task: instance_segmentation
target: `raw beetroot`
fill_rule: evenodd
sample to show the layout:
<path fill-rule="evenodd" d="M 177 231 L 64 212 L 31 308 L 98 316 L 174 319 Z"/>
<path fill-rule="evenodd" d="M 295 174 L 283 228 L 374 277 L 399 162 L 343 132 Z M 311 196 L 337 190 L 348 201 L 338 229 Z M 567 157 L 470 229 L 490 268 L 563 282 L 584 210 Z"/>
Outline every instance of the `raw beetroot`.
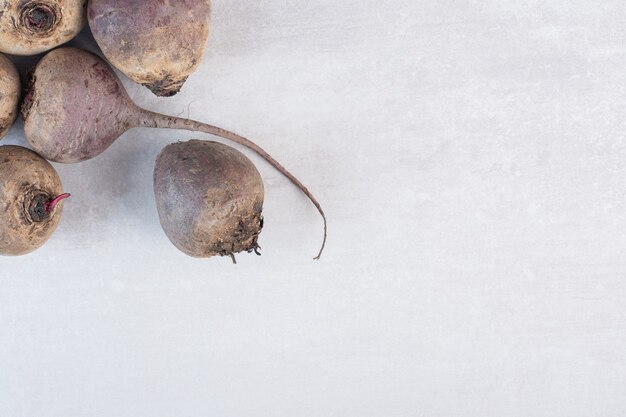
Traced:
<path fill-rule="evenodd" d="M 62 207 L 59 203 L 70 195 L 63 194 L 61 182 L 57 173 L 49 163 L 36 153 L 23 147 L 7 145 L 0 147 L 0 255 L 23 255 L 31 252 L 42 246 L 49 238 L 57 227 L 61 218 Z"/>
<path fill-rule="evenodd" d="M 0 0 L 0 52 L 16 55 L 33 55 L 47 51 L 72 39 L 80 32 L 86 23 L 86 14 L 87 0 Z"/>
<path fill-rule="evenodd" d="M 124 132 L 135 127 L 170 128 L 203 132 L 227 139 L 249 148 L 261 156 L 299 188 L 312 202 L 324 219 L 324 239 L 317 259 L 321 255 L 326 239 L 327 224 L 325 215 L 318 201 L 301 182 L 261 148 L 246 138 L 220 128 L 191 120 L 154 113 L 140 108 L 132 102 L 113 70 L 100 57 L 83 50 L 65 47 L 49 52 L 37 65 L 32 74 L 22 109 L 26 138 L 33 148 L 47 159 L 58 162 L 71 163 L 91 159 L 106 150 Z"/>
<path fill-rule="evenodd" d="M 200 64 L 208 40 L 210 19 L 210 0 L 181 0 L 165 2 L 161 0 L 90 0 L 88 14 L 89 24 L 94 37 L 107 59 L 118 69 L 134 81 L 147 87 L 158 96 L 172 96 L 178 92 L 188 77 Z"/>
<path fill-rule="evenodd" d="M 19 75 L 16 68 L 12 62 L 2 54 L 0 54 L 0 140 L 7 134 L 14 122 L 19 112 L 19 104 L 21 85 Z"/>
<path fill-rule="evenodd" d="M 235 261 L 234 253 L 258 251 L 259 247 L 257 240 L 263 225 L 262 210 L 264 198 L 264 188 L 262 179 L 258 171 L 250 160 L 240 152 L 231 147 L 215 142 L 192 140 L 168 145 L 158 156 L 154 172 L 154 188 L 158 212 L 161 224 L 167 236 L 175 246 L 188 255 L 195 257 L 230 256 Z"/>

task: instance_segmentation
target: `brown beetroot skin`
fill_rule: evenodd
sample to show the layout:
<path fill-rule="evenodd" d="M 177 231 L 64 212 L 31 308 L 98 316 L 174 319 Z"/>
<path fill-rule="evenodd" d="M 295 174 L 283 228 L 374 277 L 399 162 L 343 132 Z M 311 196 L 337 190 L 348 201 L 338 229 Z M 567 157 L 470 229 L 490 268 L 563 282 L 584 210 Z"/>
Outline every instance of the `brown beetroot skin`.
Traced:
<path fill-rule="evenodd" d="M 257 251 L 258 247 L 257 240 L 263 224 L 262 209 L 264 198 L 264 188 L 261 176 L 251 161 L 240 152 L 228 146 L 215 142 L 192 140 L 187 142 L 171 144 L 160 153 L 157 159 L 154 174 L 154 188 L 160 222 L 167 236 L 176 247 L 189 256 L 203 258 L 215 256 L 230 256 L 234 259 L 234 253 Z"/>
<path fill-rule="evenodd" d="M 7 134 L 14 122 L 18 114 L 21 85 L 19 75 L 16 68 L 12 62 L 0 53 L 0 140 Z"/>
<path fill-rule="evenodd" d="M 9 145 L 0 147 L 0 255 L 11 256 L 23 255 L 31 252 L 42 246 L 49 238 L 57 227 L 61 219 L 62 207 L 61 200 L 70 195 L 62 194 L 62 186 L 59 176 L 49 163 L 36 153 L 23 147 Z"/>
<path fill-rule="evenodd" d="M 89 4 L 88 17 L 90 27 L 95 39 L 108 60 L 118 69 L 134 81 L 147 87 L 158 96 L 172 96 L 178 92 L 190 74 L 196 70 L 203 56 L 208 39 L 210 20 L 210 0 L 178 0 L 174 1 L 154 0 L 91 0 Z"/>
<path fill-rule="evenodd" d="M 33 55 L 44 52 L 69 41 L 79 33 L 86 23 L 86 14 L 87 0 L 0 0 L 0 52 L 16 55 Z"/>

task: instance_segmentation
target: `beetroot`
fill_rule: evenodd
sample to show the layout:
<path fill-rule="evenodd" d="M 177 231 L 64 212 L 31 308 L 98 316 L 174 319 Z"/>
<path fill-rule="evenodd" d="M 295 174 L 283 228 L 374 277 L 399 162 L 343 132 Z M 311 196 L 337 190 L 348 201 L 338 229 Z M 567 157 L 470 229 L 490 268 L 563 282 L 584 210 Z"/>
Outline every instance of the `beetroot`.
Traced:
<path fill-rule="evenodd" d="M 32 147 L 44 157 L 55 162 L 72 163 L 94 158 L 111 146 L 114 141 L 126 131 L 135 127 L 170 128 L 202 132 L 225 138 L 255 151 L 299 188 L 314 204 L 324 220 L 324 238 L 319 257 L 324 247 L 327 226 L 325 214 L 317 200 L 301 182 L 255 143 L 232 132 L 196 121 L 154 113 L 140 108 L 132 102 L 113 70 L 100 58 L 84 50 L 64 47 L 49 52 L 37 65 L 33 72 L 22 108 L 26 138 Z"/>
<path fill-rule="evenodd" d="M 0 52 L 16 55 L 33 55 L 47 51 L 72 39 L 81 31 L 86 22 L 86 14 L 87 0 L 0 0 Z"/>
<path fill-rule="evenodd" d="M 61 217 L 62 207 L 59 203 L 70 195 L 62 193 L 62 186 L 58 174 L 50 164 L 35 152 L 22 147 L 8 145 L 0 147 L 0 255 L 23 255 L 31 252 L 42 246 L 49 238 L 59 224 Z"/>
<path fill-rule="evenodd" d="M 178 0 L 174 1 L 152 0 L 91 0 L 89 4 L 88 17 L 90 27 L 95 39 L 106 57 L 113 65 L 131 79 L 147 87 L 158 96 L 172 96 L 178 92 L 188 77 L 200 64 L 208 40 L 210 17 L 210 0 Z"/>
<path fill-rule="evenodd" d="M 10 60 L 0 53 L 0 140 L 7 134 L 14 122 L 19 112 L 19 106 L 20 92 L 21 88 L 19 75 L 16 68 Z"/>
<path fill-rule="evenodd" d="M 158 156 L 154 172 L 154 189 L 160 221 L 165 233 L 174 245 L 186 254 L 195 257 L 230 256 L 235 263 L 234 253 L 245 252 L 258 252 L 259 246 L 257 240 L 263 226 L 262 209 L 264 198 L 264 188 L 261 176 L 251 161 L 240 152 L 221 143 L 195 140 L 168 145 Z"/>

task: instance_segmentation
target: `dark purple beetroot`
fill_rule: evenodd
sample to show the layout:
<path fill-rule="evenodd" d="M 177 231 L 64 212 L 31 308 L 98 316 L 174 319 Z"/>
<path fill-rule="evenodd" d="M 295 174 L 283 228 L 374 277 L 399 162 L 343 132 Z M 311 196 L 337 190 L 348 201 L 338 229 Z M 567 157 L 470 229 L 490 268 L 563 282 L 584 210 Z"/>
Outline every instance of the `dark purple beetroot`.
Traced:
<path fill-rule="evenodd" d="M 264 188 L 262 178 L 253 164 L 245 155 L 233 148 L 217 142 L 192 140 L 169 145 L 160 153 L 157 159 L 154 174 L 154 189 L 160 221 L 165 233 L 174 245 L 188 255 L 195 257 L 230 256 L 233 260 L 236 253 L 257 251 L 259 247 L 257 240 L 263 226 L 262 211 L 264 196 Z"/>
<path fill-rule="evenodd" d="M 178 0 L 174 1 L 152 0 L 91 0 L 89 4 L 88 17 L 90 27 L 95 39 L 109 62 L 132 80 L 145 86 L 158 96 L 172 96 L 178 92 L 188 77 L 196 70 L 202 59 L 208 40 L 210 20 L 210 0 Z"/>

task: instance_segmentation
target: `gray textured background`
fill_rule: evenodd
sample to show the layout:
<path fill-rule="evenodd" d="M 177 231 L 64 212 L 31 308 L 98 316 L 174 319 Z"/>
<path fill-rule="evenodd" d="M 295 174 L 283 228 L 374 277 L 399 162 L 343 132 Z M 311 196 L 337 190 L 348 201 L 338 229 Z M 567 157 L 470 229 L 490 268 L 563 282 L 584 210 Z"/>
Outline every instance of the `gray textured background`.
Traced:
<path fill-rule="evenodd" d="M 267 183 L 263 256 L 240 256 L 236 267 L 227 259 L 196 260 L 183 256 L 170 244 L 159 227 L 152 191 L 153 160 L 166 143 L 204 135 L 173 131 L 133 130 L 98 159 L 73 166 L 57 166 L 70 193 L 60 228 L 45 248 L 26 258 L 0 258 L 0 417 L 23 417 L 390 416 L 622 416 L 626 414 L 626 121 L 626 15 L 623 1 L 541 1 L 361 0 L 273 1 L 215 0 L 212 39 L 201 67 L 176 98 L 159 100 L 125 80 L 132 98 L 149 109 L 190 116 L 250 135 L 303 180 L 325 205 L 330 223 L 330 240 L 323 260 L 312 262 L 321 238 L 321 220 L 306 199 L 265 163 L 254 157 Z M 19 123 L 4 143 L 24 143 Z M 74 44 L 92 46 L 86 35 Z"/>

